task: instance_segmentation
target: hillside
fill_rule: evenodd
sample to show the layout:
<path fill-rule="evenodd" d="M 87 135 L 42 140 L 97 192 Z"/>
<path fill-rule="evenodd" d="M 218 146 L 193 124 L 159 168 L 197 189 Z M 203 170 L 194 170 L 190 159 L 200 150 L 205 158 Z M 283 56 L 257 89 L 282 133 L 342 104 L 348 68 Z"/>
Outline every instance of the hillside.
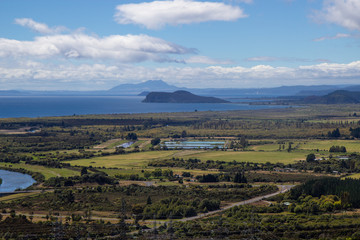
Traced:
<path fill-rule="evenodd" d="M 304 103 L 311 104 L 351 104 L 360 103 L 360 92 L 354 92 L 343 90 L 338 90 L 323 96 L 314 96 L 308 97 L 304 99 Z"/>
<path fill-rule="evenodd" d="M 143 101 L 143 102 L 150 103 L 229 103 L 229 101 L 213 97 L 206 97 L 195 95 L 189 92 L 180 90 L 181 91 L 176 91 L 172 93 L 166 92 L 150 92 Z"/>

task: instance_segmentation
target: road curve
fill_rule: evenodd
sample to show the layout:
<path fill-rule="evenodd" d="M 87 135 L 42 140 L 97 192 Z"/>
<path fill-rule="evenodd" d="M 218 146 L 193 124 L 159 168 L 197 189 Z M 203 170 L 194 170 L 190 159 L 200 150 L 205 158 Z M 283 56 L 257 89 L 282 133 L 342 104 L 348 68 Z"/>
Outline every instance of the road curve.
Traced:
<path fill-rule="evenodd" d="M 239 202 L 232 203 L 218 210 L 213 211 L 205 213 L 199 214 L 196 216 L 185 218 L 177 220 L 176 221 L 184 222 L 187 221 L 194 220 L 209 216 L 210 215 L 216 214 L 220 212 L 224 211 L 236 206 L 244 205 L 254 203 L 277 195 L 288 191 L 293 187 L 296 185 L 278 185 L 276 186 L 280 189 L 277 192 L 261 196 L 253 198 Z"/>

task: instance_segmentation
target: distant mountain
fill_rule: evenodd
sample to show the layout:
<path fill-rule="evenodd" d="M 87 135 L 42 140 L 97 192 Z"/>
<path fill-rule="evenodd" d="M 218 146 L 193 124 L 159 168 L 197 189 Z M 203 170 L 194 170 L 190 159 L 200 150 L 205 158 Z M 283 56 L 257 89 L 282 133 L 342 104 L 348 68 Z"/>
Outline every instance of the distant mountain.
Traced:
<path fill-rule="evenodd" d="M 136 84 L 122 84 L 112 88 L 106 92 L 111 95 L 115 94 L 124 95 L 138 95 L 143 92 L 160 91 L 175 91 L 181 89 L 175 86 L 171 85 L 170 85 L 165 82 L 161 80 L 150 80 L 148 81 Z"/>
<path fill-rule="evenodd" d="M 27 93 L 22 92 L 15 90 L 0 90 L 0 96 L 16 96 L 23 95 L 27 95 Z"/>
<path fill-rule="evenodd" d="M 73 91 L 64 90 L 50 91 L 24 90 L 0 90 L 0 96 L 140 96 L 144 96 L 150 92 L 172 92 L 180 90 L 184 90 L 200 96 L 211 96 L 223 98 L 227 98 L 231 97 L 236 98 L 271 98 L 276 97 L 301 96 L 314 96 L 312 95 L 320 96 L 325 95 L 336 90 L 341 90 L 360 91 L 360 85 L 353 86 L 347 85 L 325 85 L 303 86 L 302 85 L 296 86 L 285 86 L 270 88 L 239 88 L 221 88 L 187 88 L 171 85 L 161 80 L 149 80 L 144 82 L 135 84 L 122 84 L 114 87 L 108 90 L 80 91 L 73 90 Z"/>
<path fill-rule="evenodd" d="M 188 89 L 195 94 L 208 95 L 220 97 L 234 97 L 238 96 L 255 98 L 262 97 L 269 97 L 292 96 L 305 96 L 320 95 L 324 95 L 336 90 L 342 89 L 345 85 L 323 85 L 305 86 L 300 85 L 296 86 L 285 86 L 270 88 L 233 88 L 229 89 L 221 88 L 215 89 L 217 88 L 209 89 Z"/>
<path fill-rule="evenodd" d="M 303 101 L 308 104 L 351 104 L 360 103 L 360 92 L 354 92 L 343 90 L 338 90 L 323 96 L 314 96 L 306 97 Z"/>
<path fill-rule="evenodd" d="M 228 101 L 221 99 L 213 97 L 206 97 L 195 95 L 187 91 L 180 90 L 172 93 L 166 92 L 150 92 L 143 101 L 143 102 L 150 103 L 229 103 Z"/>
<path fill-rule="evenodd" d="M 360 92 L 360 85 L 351 85 L 353 86 L 348 86 L 342 89 L 343 90 L 349 91 Z"/>
<path fill-rule="evenodd" d="M 320 85 L 318 86 L 308 86 L 308 88 L 300 91 L 295 95 L 298 96 L 323 96 L 328 94 L 337 90 L 347 90 L 345 89 L 344 89 L 340 86 L 332 86 L 324 85 Z"/>

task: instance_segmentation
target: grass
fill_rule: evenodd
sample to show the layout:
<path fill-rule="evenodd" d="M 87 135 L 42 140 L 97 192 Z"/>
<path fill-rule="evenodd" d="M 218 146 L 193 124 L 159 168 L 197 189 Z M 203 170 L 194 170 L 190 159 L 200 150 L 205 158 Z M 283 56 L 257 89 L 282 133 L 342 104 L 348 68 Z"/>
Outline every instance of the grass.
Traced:
<path fill-rule="evenodd" d="M 110 149 L 114 148 L 124 143 L 130 142 L 126 140 L 121 140 L 119 141 L 113 142 L 106 146 L 105 148 Z"/>
<path fill-rule="evenodd" d="M 347 178 L 360 179 L 360 173 L 357 173 L 344 177 Z M 344 179 L 343 177 L 342 179 Z"/>
<path fill-rule="evenodd" d="M 31 192 L 29 193 L 23 193 L 11 194 L 6 196 L 0 197 L 0 202 L 8 202 L 16 199 L 27 198 L 31 196 L 37 195 L 41 193 L 35 193 L 37 192 L 33 193 Z"/>
<path fill-rule="evenodd" d="M 88 159 L 83 159 L 70 161 L 66 161 L 66 163 L 69 163 L 74 166 L 87 166 L 111 168 L 117 167 L 118 168 L 124 168 L 128 169 L 141 167 L 146 166 L 148 161 L 157 159 L 161 159 L 170 158 L 179 151 L 151 151 L 149 152 L 144 152 L 134 153 L 119 155 L 113 155 L 109 156 L 99 157 Z"/>
<path fill-rule="evenodd" d="M 329 150 L 331 146 L 345 146 L 348 152 L 360 152 L 360 143 L 359 141 L 349 140 L 314 140 L 310 141 L 305 141 L 305 145 L 303 142 L 300 146 L 300 149 L 310 150 L 317 149 L 324 150 L 328 151 Z"/>
<path fill-rule="evenodd" d="M 16 169 L 22 168 L 33 172 L 38 172 L 44 175 L 45 179 L 48 179 L 52 177 L 61 177 L 59 176 L 66 177 L 81 175 L 79 171 L 77 171 L 65 168 L 50 168 L 42 166 L 37 165 L 33 165 L 22 163 L 15 163 L 17 164 L 0 162 L 0 167 L 10 167 Z"/>
<path fill-rule="evenodd" d="M 324 151 L 328 152 L 331 146 L 345 146 L 348 152 L 360 152 L 360 143 L 359 141 L 351 140 L 304 140 L 302 141 L 290 141 L 293 142 L 292 147 L 296 147 L 297 150 L 313 151 L 317 151 L 318 148 L 319 150 L 320 151 Z M 273 143 L 271 144 L 267 144 L 251 146 L 250 148 L 256 151 L 276 151 L 279 149 L 279 145 L 283 145 L 284 144 L 279 144 Z M 285 152 L 287 148 L 289 141 L 286 141 L 284 145 L 285 145 Z"/>
<path fill-rule="evenodd" d="M 293 163 L 299 160 L 304 160 L 307 155 L 302 152 L 261 152 L 252 151 L 238 152 L 208 151 L 200 153 L 197 154 L 189 155 L 186 157 L 197 158 L 204 161 L 209 160 L 217 160 L 229 162 L 230 161 L 248 162 L 261 163 L 271 162 L 272 163 L 282 163 L 286 164 Z"/>
<path fill-rule="evenodd" d="M 195 150 L 191 151 L 187 150 L 183 151 L 175 150 L 170 151 L 156 151 L 133 153 L 121 155 L 116 155 L 92 158 L 93 159 L 84 159 L 69 161 L 65 162 L 75 166 L 89 166 L 101 168 L 121 168 L 119 169 L 102 169 L 110 175 L 121 174 L 128 174 L 139 173 L 135 170 L 146 168 L 148 162 L 152 160 L 163 159 L 175 157 L 179 157 L 187 159 L 190 158 L 197 158 L 206 161 L 206 160 L 237 161 L 263 163 L 269 162 L 276 163 L 278 162 L 287 164 L 289 163 L 293 163 L 298 160 L 304 160 L 306 157 L 306 153 L 302 152 L 291 152 L 289 153 L 285 151 L 281 152 L 263 152 L 249 151 L 245 152 L 219 151 L 197 151 Z M 188 170 L 182 169 L 179 171 L 190 171 Z M 200 174 L 204 173 L 206 172 L 202 170 Z M 151 168 L 147 168 L 146 170 L 151 170 Z"/>
<path fill-rule="evenodd" d="M 138 174 L 142 176 L 140 170 L 143 169 L 150 171 L 154 169 L 147 167 L 147 163 L 152 160 L 171 158 L 174 157 L 187 159 L 192 158 L 197 158 L 204 161 L 209 160 L 231 161 L 263 163 L 269 162 L 274 163 L 281 163 L 288 164 L 293 163 L 299 160 L 305 160 L 307 154 L 316 150 L 319 149 L 321 153 L 327 153 L 330 147 L 334 145 L 345 146 L 349 152 L 359 152 L 360 146 L 360 142 L 349 140 L 305 140 L 301 141 L 291 141 L 294 143 L 291 145 L 297 149 L 289 153 L 285 150 L 278 152 L 279 144 L 274 143 L 252 146 L 253 151 L 215 151 L 193 150 L 150 151 L 120 155 L 115 155 L 100 157 L 89 159 L 83 159 L 70 161 L 66 161 L 72 165 L 83 166 L 91 166 L 101 168 L 120 168 L 118 169 L 104 169 L 102 170 L 111 176 L 118 174 L 124 174 L 128 175 L 133 174 Z M 177 173 L 181 173 L 184 171 L 188 171 L 195 175 L 203 174 L 207 172 L 199 170 L 196 172 L 183 169 L 172 170 Z M 138 144 L 145 143 L 145 141 L 139 141 Z M 286 149 L 288 146 L 288 140 L 285 144 Z"/>
<path fill-rule="evenodd" d="M 265 144 L 263 145 L 251 146 L 250 148 L 256 151 L 277 151 L 279 148 L 279 144 Z"/>

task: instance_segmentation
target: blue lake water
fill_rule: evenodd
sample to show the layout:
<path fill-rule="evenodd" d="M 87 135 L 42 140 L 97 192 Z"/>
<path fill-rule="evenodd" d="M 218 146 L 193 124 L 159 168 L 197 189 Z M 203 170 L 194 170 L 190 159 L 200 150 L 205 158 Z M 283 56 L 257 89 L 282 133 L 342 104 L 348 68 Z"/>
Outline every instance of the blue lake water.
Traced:
<path fill-rule="evenodd" d="M 0 118 L 17 117 L 33 117 L 56 116 L 63 116 L 91 114 L 109 114 L 124 113 L 177 112 L 209 111 L 243 110 L 277 108 L 283 108 L 287 106 L 262 105 L 258 105 L 238 104 L 234 103 L 228 104 L 218 104 L 198 103 L 194 104 L 166 103 L 141 103 L 144 97 L 134 96 L 78 96 L 80 97 L 67 96 L 0 96 Z"/>
<path fill-rule="evenodd" d="M 17 189 L 24 189 L 30 186 L 36 182 L 30 175 L 9 171 L 4 170 L 0 170 L 0 178 L 2 178 L 2 183 L 0 186 L 0 192 L 12 192 L 16 190 Z"/>

